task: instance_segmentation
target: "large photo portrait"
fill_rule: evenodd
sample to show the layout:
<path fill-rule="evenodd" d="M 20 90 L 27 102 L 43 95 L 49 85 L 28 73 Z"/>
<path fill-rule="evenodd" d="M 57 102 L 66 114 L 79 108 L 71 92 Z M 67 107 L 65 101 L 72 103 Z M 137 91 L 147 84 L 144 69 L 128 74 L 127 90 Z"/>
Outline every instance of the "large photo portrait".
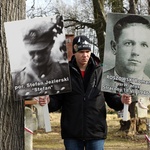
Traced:
<path fill-rule="evenodd" d="M 51 16 L 47 17 L 42 17 L 24 20 L 15 21 L 9 22 L 5 22 L 4 26 L 6 35 L 7 45 L 9 56 L 11 71 L 12 78 L 13 82 L 14 91 L 16 99 L 22 98 L 26 99 L 35 96 L 43 95 L 47 95 L 47 94 L 51 95 L 68 92 L 71 90 L 69 69 L 68 65 L 67 52 L 65 40 L 65 33 L 62 16 Z"/>
<path fill-rule="evenodd" d="M 103 63 L 102 86 L 102 91 L 110 92 L 115 93 L 124 93 L 140 95 L 145 96 L 150 96 L 150 16 L 146 16 L 126 14 L 109 13 L 107 17 L 106 37 L 105 42 L 104 59 Z"/>

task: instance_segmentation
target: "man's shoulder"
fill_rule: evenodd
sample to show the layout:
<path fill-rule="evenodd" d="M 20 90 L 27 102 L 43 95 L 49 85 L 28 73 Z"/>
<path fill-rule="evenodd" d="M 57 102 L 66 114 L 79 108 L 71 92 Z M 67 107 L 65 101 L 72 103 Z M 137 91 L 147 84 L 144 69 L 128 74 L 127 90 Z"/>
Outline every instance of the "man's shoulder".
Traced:
<path fill-rule="evenodd" d="M 13 71 L 12 74 L 17 74 L 24 71 L 26 68 L 25 66 L 24 68 Z"/>
<path fill-rule="evenodd" d="M 54 69 L 57 69 L 63 71 L 69 70 L 68 69 L 69 66 L 67 62 L 55 62 L 54 65 Z"/>
<path fill-rule="evenodd" d="M 50 65 L 52 66 L 48 68 L 49 70 L 47 71 L 52 72 L 53 72 L 53 74 L 51 73 L 49 74 L 50 78 L 54 77 L 57 78 L 58 77 L 59 78 L 64 77 L 69 75 L 69 66 L 67 62 L 54 62 L 54 63 Z"/>
<path fill-rule="evenodd" d="M 24 69 L 13 71 L 15 72 L 11 72 L 11 77 L 12 75 L 13 80 L 17 79 L 23 76 L 23 74 L 25 74 L 26 67 L 22 68 Z"/>
<path fill-rule="evenodd" d="M 114 75 L 114 68 L 110 69 L 106 71 L 103 72 L 103 76 L 112 75 Z"/>
<path fill-rule="evenodd" d="M 107 77 L 110 76 L 114 76 L 114 68 L 113 68 L 111 69 L 110 69 L 106 71 L 103 72 L 102 77 L 102 83 L 103 83 L 107 84 L 105 83 L 109 84 L 113 84 L 114 81 L 113 80 L 109 80 L 111 79 Z"/>
<path fill-rule="evenodd" d="M 150 76 L 149 78 L 144 72 L 143 79 L 144 80 L 150 80 Z"/>

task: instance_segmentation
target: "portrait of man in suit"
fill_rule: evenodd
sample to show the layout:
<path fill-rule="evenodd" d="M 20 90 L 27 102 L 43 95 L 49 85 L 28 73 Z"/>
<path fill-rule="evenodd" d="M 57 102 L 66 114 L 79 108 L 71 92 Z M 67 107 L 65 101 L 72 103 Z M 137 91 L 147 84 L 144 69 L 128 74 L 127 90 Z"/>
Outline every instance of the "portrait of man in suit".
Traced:
<path fill-rule="evenodd" d="M 124 93 L 133 93 L 139 95 L 146 95 L 144 96 L 150 95 L 150 80 L 149 75 L 150 71 L 148 66 L 147 64 L 150 57 L 150 23 L 147 16 L 147 18 L 139 15 L 114 14 L 109 14 L 107 19 L 109 20 L 110 17 L 115 18 L 116 22 L 114 21 L 112 36 L 113 36 L 109 43 L 110 43 L 111 51 L 114 56 L 114 66 L 108 69 L 105 68 L 107 68 L 109 64 L 113 64 L 111 60 L 108 60 L 112 57 L 106 58 L 105 56 L 106 52 L 105 51 L 104 58 L 104 70 L 102 78 L 102 89 L 103 91 Z M 108 43 L 107 38 L 109 35 L 109 30 L 107 29 L 108 33 L 108 35 L 106 31 L 106 40 Z M 115 16 L 116 15 L 117 19 L 116 20 Z"/>

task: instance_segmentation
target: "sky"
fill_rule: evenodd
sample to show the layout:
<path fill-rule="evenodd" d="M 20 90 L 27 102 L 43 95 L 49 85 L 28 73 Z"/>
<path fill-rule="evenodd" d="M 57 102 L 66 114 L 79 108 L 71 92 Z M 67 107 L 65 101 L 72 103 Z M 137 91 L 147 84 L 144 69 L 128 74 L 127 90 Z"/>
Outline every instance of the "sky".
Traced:
<path fill-rule="evenodd" d="M 26 0 L 26 7 L 29 8 L 33 5 L 33 1 L 35 1 L 35 5 L 38 7 L 39 6 L 43 6 L 43 7 L 47 5 L 50 0 L 30 0 Z M 64 2 L 69 5 L 72 5 L 74 1 L 75 0 L 61 0 Z M 51 1 L 55 3 L 57 0 L 51 0 Z"/>

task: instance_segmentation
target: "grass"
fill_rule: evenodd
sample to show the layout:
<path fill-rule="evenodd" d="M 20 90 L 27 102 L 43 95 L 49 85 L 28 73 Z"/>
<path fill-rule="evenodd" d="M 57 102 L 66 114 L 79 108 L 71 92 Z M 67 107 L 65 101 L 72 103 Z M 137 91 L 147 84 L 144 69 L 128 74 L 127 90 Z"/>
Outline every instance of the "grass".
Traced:
<path fill-rule="evenodd" d="M 137 135 L 134 139 L 123 136 L 121 132 L 119 130 L 120 127 L 119 120 L 116 115 L 112 115 L 107 115 L 108 131 L 108 136 L 105 142 L 105 150 L 147 150 L 147 145 L 144 135 Z M 63 141 L 61 138 L 60 131 L 60 113 L 51 113 L 50 115 L 52 130 L 51 132 L 47 133 L 46 134 L 44 130 L 39 130 L 34 133 L 33 140 L 33 144 L 34 150 L 64 150 Z"/>
<path fill-rule="evenodd" d="M 60 131 L 61 133 L 60 128 L 60 113 L 51 113 L 50 115 L 51 125 L 52 131 L 48 133 L 47 132 L 46 134 L 44 130 L 39 130 L 34 133 L 33 138 L 33 146 L 34 150 L 64 150 L 63 141 L 61 138 Z"/>
<path fill-rule="evenodd" d="M 124 132 L 119 131 L 120 127 L 119 118 L 117 118 L 117 115 L 107 115 L 108 131 L 108 136 L 105 143 L 105 150 L 147 150 L 147 143 L 145 139 L 145 135 L 143 134 L 144 135 L 140 134 L 142 135 L 137 135 L 134 137 L 130 137 L 130 138 L 125 135 Z"/>

